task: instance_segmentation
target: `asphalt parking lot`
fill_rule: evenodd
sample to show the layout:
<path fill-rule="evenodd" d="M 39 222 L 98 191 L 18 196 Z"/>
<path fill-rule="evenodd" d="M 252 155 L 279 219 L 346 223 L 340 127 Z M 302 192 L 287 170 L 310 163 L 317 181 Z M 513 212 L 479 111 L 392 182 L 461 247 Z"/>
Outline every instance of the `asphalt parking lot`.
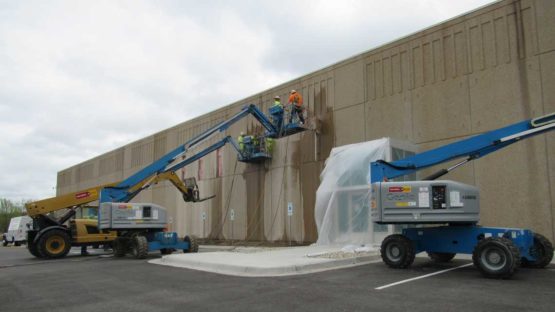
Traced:
<path fill-rule="evenodd" d="M 337 270 L 304 275 L 268 278 L 236 277 L 150 264 L 145 260 L 136 260 L 132 258 L 115 259 L 107 255 L 101 250 L 93 250 L 93 255 L 81 257 L 76 249 L 65 259 L 45 261 L 33 258 L 24 247 L 0 247 L 0 311 L 226 311 L 555 311 L 555 266 L 552 262 L 546 270 L 522 269 L 510 280 L 492 280 L 483 278 L 465 259 L 456 259 L 451 263 L 443 265 L 433 264 L 425 258 L 418 258 L 413 266 L 406 270 L 393 270 L 378 262 Z M 158 254 L 150 254 L 150 259 L 157 258 Z"/>

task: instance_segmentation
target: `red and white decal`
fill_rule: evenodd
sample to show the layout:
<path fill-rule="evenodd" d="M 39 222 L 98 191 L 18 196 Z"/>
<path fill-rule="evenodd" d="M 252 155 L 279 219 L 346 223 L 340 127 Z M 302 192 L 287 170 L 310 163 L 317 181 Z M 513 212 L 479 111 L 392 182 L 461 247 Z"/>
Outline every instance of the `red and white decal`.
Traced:
<path fill-rule="evenodd" d="M 391 193 L 410 193 L 411 191 L 411 187 L 409 186 L 391 186 L 393 187 L 389 187 L 388 192 Z"/>
<path fill-rule="evenodd" d="M 86 191 L 88 192 L 83 192 L 75 194 L 75 198 L 77 199 L 81 199 L 86 198 L 90 196 L 90 192 Z"/>

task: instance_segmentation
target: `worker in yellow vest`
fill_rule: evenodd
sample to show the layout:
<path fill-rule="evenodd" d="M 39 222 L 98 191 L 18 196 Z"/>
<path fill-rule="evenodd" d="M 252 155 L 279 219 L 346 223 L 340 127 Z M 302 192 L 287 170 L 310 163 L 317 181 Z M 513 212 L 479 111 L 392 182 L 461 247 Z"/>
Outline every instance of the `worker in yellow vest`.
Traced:
<path fill-rule="evenodd" d="M 274 143 L 274 139 L 269 137 L 266 137 L 265 140 L 265 145 L 266 153 L 271 155 L 273 151 Z"/>
<path fill-rule="evenodd" d="M 237 140 L 239 147 L 240 152 L 243 153 L 245 148 L 244 141 L 245 133 L 243 132 L 241 132 L 237 139 Z"/>
<path fill-rule="evenodd" d="M 283 105 L 282 105 L 280 96 L 275 96 L 274 99 L 274 103 L 273 105 L 274 107 L 277 106 L 281 108 L 283 108 Z"/>

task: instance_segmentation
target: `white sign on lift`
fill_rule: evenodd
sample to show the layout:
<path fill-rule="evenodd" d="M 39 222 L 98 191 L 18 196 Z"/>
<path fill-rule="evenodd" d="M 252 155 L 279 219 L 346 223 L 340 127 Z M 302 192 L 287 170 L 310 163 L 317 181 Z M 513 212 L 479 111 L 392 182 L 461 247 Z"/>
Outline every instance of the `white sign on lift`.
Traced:
<path fill-rule="evenodd" d="M 293 204 L 292 202 L 288 202 L 288 215 L 290 218 L 293 214 Z"/>
<path fill-rule="evenodd" d="M 234 209 L 231 209 L 230 216 L 230 220 L 233 221 L 235 220 L 235 214 Z"/>
<path fill-rule="evenodd" d="M 206 220 L 206 212 L 203 211 L 202 214 L 202 219 L 203 221 Z"/>

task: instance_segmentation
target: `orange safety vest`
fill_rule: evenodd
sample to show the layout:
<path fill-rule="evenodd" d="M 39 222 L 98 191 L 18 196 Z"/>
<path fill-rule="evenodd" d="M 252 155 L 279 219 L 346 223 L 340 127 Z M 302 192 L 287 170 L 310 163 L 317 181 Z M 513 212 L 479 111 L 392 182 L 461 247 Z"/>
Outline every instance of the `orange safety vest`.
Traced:
<path fill-rule="evenodd" d="M 303 101 L 302 96 L 298 93 L 294 93 L 290 95 L 289 99 L 289 103 L 292 103 L 296 105 L 294 106 L 301 107 L 303 103 Z"/>

